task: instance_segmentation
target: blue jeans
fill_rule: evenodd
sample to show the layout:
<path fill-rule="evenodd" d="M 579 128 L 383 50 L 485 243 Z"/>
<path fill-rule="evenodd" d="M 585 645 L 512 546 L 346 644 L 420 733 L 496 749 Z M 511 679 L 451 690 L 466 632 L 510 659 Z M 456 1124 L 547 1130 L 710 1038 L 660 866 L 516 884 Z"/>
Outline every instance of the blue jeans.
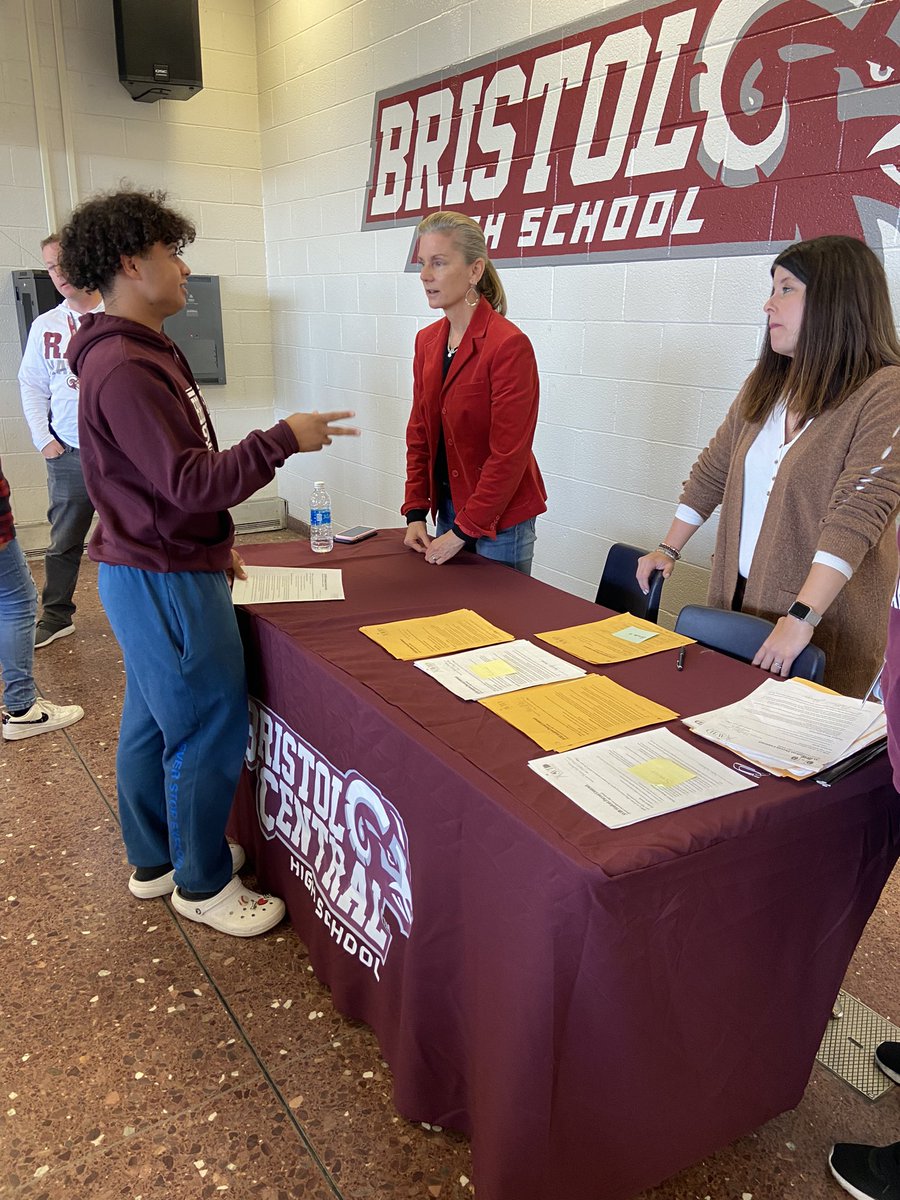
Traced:
<path fill-rule="evenodd" d="M 247 744 L 249 722 L 243 652 L 228 585 L 223 573 L 185 572 L 163 574 L 122 566 L 100 564 L 98 592 L 123 653 L 126 682 L 117 758 L 119 814 L 129 861 L 138 868 L 173 864 L 176 884 L 191 892 L 219 892 L 232 878 L 232 860 L 224 835 Z"/>
<path fill-rule="evenodd" d="M 478 538 L 475 542 L 475 552 L 481 556 L 514 568 L 525 574 L 530 576 L 536 537 L 536 518 L 531 518 L 499 532 L 493 540 L 487 537 Z M 447 496 L 442 503 L 437 515 L 436 536 L 440 536 L 449 530 L 455 518 L 455 507 Z"/>
<path fill-rule="evenodd" d="M 55 630 L 71 624 L 75 610 L 73 599 L 85 542 L 95 509 L 85 488 L 79 449 L 67 446 L 63 454 L 57 458 L 47 460 L 49 503 L 48 518 L 51 528 L 51 543 L 45 557 L 45 585 L 42 592 L 42 620 L 50 629 Z"/>
<path fill-rule="evenodd" d="M 0 547 L 0 671 L 4 684 L 4 702 L 7 709 L 12 711 L 27 710 L 34 702 L 36 694 L 32 672 L 35 618 L 37 603 L 36 589 L 18 539 L 14 538 L 4 547 Z"/>

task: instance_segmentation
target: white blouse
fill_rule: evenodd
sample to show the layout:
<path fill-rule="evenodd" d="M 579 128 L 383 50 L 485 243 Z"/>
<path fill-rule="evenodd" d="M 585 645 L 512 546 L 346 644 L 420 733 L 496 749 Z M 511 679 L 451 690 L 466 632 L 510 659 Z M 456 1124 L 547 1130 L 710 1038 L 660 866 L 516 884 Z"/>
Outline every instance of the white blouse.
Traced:
<path fill-rule="evenodd" d="M 744 469 L 741 528 L 739 550 L 739 574 L 745 578 L 749 575 L 753 557 L 770 496 L 778 471 L 786 455 L 813 421 L 811 417 L 789 442 L 785 442 L 785 404 L 779 403 L 767 419 L 746 455 Z M 854 571 L 848 562 L 834 555 L 818 550 L 814 555 L 813 562 L 832 567 L 850 579 Z M 704 523 L 704 518 L 688 505 L 679 504 L 675 518 L 698 527 Z"/>

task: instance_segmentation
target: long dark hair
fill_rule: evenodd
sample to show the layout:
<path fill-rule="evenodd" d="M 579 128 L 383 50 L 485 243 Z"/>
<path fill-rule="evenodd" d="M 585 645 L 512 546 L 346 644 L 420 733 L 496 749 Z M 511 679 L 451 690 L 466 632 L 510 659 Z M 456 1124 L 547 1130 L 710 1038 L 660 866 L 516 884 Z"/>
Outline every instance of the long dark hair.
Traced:
<path fill-rule="evenodd" d="M 900 346 L 895 327 L 885 272 L 877 256 L 863 241 L 845 236 L 826 236 L 790 245 L 775 258 L 770 273 L 780 266 L 806 285 L 803 317 L 793 358 L 774 352 L 767 333 L 756 365 L 742 388 L 742 416 L 749 422 L 764 422 L 781 399 L 801 422 L 841 404 L 875 372 L 886 365 L 900 366 Z"/>

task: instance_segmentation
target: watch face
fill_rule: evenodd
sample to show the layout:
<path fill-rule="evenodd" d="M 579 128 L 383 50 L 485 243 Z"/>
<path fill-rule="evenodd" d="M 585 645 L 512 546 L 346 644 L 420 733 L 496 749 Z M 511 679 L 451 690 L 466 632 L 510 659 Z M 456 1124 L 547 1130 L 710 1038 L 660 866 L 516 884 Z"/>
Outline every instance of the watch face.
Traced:
<path fill-rule="evenodd" d="M 788 610 L 788 615 L 795 617 L 797 619 L 803 620 L 815 627 L 820 619 L 819 614 L 815 613 L 809 606 L 799 602 L 794 602 Z"/>

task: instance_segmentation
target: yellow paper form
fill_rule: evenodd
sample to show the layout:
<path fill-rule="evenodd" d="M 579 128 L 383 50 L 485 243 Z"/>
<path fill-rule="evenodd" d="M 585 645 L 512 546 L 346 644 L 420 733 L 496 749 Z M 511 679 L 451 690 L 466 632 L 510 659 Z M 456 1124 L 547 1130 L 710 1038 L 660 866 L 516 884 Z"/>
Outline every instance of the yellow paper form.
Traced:
<path fill-rule="evenodd" d="M 625 613 L 602 620 L 572 627 L 536 634 L 538 638 L 584 661 L 594 664 L 607 664 L 630 660 L 691 644 L 695 640 L 675 633 L 644 619 Z"/>
<path fill-rule="evenodd" d="M 409 619 L 385 624 L 361 627 L 359 631 L 376 642 L 397 659 L 412 660 L 454 653 L 515 640 L 512 635 L 492 625 L 472 610 L 462 609 L 429 617 Z"/>
<path fill-rule="evenodd" d="M 621 686 L 606 677 L 589 674 L 579 679 L 532 688 L 502 696 L 483 699 L 481 703 L 523 732 L 545 750 L 567 751 L 630 731 L 676 718 L 679 714 Z"/>

